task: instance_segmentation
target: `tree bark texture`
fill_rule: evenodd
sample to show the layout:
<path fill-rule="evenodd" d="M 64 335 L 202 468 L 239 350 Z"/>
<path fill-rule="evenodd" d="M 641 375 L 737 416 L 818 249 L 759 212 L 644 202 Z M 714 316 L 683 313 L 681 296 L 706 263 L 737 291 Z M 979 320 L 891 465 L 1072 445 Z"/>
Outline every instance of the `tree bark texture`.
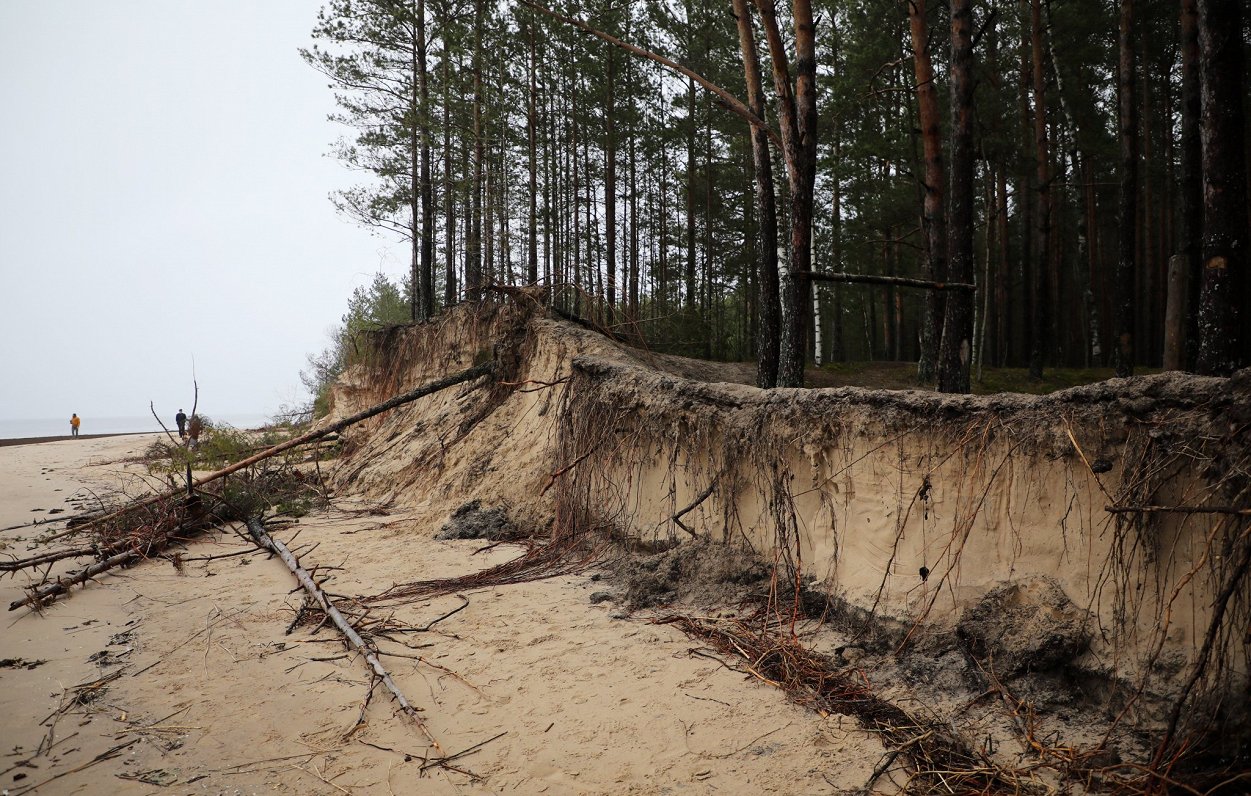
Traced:
<path fill-rule="evenodd" d="M 1248 238 L 1246 153 L 1244 147 L 1243 88 L 1242 0 L 1198 0 L 1201 100 L 1202 184 L 1203 192 L 1202 281 L 1199 311 L 1198 372 L 1209 375 L 1228 375 L 1246 363 L 1246 298 L 1245 288 Z"/>
<path fill-rule="evenodd" d="M 1119 200 L 1118 258 L 1113 290 L 1115 309 L 1113 318 L 1115 325 L 1114 365 L 1118 377 L 1132 376 L 1134 364 L 1136 249 L 1138 175 L 1138 128 L 1136 96 L 1136 61 L 1134 29 L 1134 0 L 1120 0 L 1118 80 L 1118 122 L 1121 162 Z"/>
<path fill-rule="evenodd" d="M 616 76 L 616 57 L 615 48 L 608 44 L 606 53 L 607 65 L 606 99 L 604 111 L 605 133 L 604 156 L 605 166 L 604 189 L 605 213 L 606 277 L 607 323 L 614 325 L 618 299 L 617 292 L 618 257 L 617 238 L 617 145 L 615 88 Z"/>
<path fill-rule="evenodd" d="M 1185 297 L 1180 299 L 1182 328 L 1170 330 L 1182 338 L 1180 342 L 1184 349 L 1184 361 L 1178 368 L 1193 367 L 1197 359 L 1198 345 L 1198 312 L 1202 273 L 1200 255 L 1203 209 L 1200 124 L 1201 104 L 1197 0 L 1181 0 L 1180 26 L 1181 98 L 1180 177 L 1178 185 L 1179 211 L 1179 225 L 1176 253 L 1183 258 L 1186 272 L 1178 281 L 1185 287 Z M 1169 295 L 1170 304 L 1175 300 Z"/>
<path fill-rule="evenodd" d="M 785 277 L 781 281 L 782 302 L 784 306 L 778 382 L 782 387 L 802 387 L 804 380 L 804 368 L 807 351 L 806 336 L 810 303 L 808 299 L 809 281 L 795 278 L 791 275 L 811 272 L 811 248 L 817 136 L 815 29 L 811 3 L 807 0 L 795 0 L 791 9 L 795 40 L 794 84 L 792 88 L 792 72 L 778 25 L 774 0 L 755 0 L 764 28 L 771 56 L 784 160 L 787 167 L 790 198 L 790 258 Z"/>
<path fill-rule="evenodd" d="M 973 246 L 973 183 L 974 161 L 973 118 L 973 52 L 971 0 L 951 0 L 951 98 L 952 114 L 950 183 L 949 248 L 949 278 L 954 282 L 971 283 L 974 277 Z M 969 363 L 971 354 L 973 297 L 971 293 L 957 292 L 947 298 L 939 356 L 938 387 L 940 392 L 969 393 Z"/>
<path fill-rule="evenodd" d="M 483 277 L 482 246 L 483 204 L 485 156 L 482 123 L 482 61 L 481 46 L 484 0 L 475 0 L 472 64 L 473 78 L 473 172 L 470 227 L 467 245 L 465 271 L 466 295 L 472 302 L 482 299 Z"/>
<path fill-rule="evenodd" d="M 1048 136 L 1045 63 L 1043 45 L 1042 0 L 1031 0 L 1031 42 L 1033 113 L 1037 189 L 1038 193 L 1035 217 L 1035 243 L 1031 290 L 1034 299 L 1029 370 L 1031 378 L 1041 380 L 1048 346 L 1052 341 L 1052 326 L 1050 322 L 1052 301 L 1050 296 L 1052 204 L 1050 150 Z"/>
<path fill-rule="evenodd" d="M 942 282 L 947 278 L 947 228 L 944 201 L 945 176 L 942 150 L 940 112 L 929 47 L 931 37 L 927 19 L 926 0 L 905 0 L 909 18 L 916 84 L 916 92 L 925 166 L 924 181 L 923 218 L 926 240 L 926 275 L 929 280 Z M 936 375 L 938 347 L 941 338 L 945 297 L 939 290 L 926 293 L 924 316 L 921 329 L 921 354 L 918 363 L 918 379 L 923 382 L 933 381 Z"/>
<path fill-rule="evenodd" d="M 754 125 L 751 129 L 752 161 L 755 188 L 754 195 L 758 228 L 754 256 L 758 281 L 757 386 L 768 389 L 777 385 L 780 343 L 780 306 L 777 243 L 777 220 L 771 158 L 767 131 Z M 763 119 L 765 115 L 762 77 L 748 0 L 732 0 L 743 61 L 748 105 L 752 112 Z"/>
<path fill-rule="evenodd" d="M 417 0 L 415 25 L 417 44 L 418 90 L 420 103 L 419 114 L 416 121 L 420 131 L 420 160 L 419 183 L 421 210 L 419 272 L 412 289 L 419 295 L 415 320 L 426 320 L 434 315 L 434 286 L 433 277 L 434 245 L 434 202 L 431 170 L 432 166 L 429 113 L 430 98 L 427 62 L 428 48 L 425 20 L 425 0 Z"/>

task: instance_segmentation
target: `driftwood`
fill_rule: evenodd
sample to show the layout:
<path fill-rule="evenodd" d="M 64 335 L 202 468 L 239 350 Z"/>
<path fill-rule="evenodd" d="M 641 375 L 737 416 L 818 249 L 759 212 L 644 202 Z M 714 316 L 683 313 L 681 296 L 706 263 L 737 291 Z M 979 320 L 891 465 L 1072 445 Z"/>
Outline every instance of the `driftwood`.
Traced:
<path fill-rule="evenodd" d="M 259 547 L 277 555 L 295 576 L 309 596 L 347 639 L 353 648 L 364 655 L 374 674 L 393 695 L 404 713 L 413 719 L 434 748 L 441 751 L 441 747 L 419 715 L 419 711 L 408 701 L 382 665 L 373 650 L 345 618 L 330 599 L 282 542 L 272 538 L 265 530 L 259 518 L 252 517 L 247 520 L 247 529 Z"/>
<path fill-rule="evenodd" d="M 306 433 L 195 480 L 188 488 L 198 488 L 278 454 L 338 432 L 352 425 L 404 404 L 461 383 L 471 381 L 494 371 L 494 362 L 488 361 L 443 379 L 428 383 L 411 391 L 392 398 L 319 430 Z M 91 522 L 52 537 L 48 541 L 82 530 L 104 521 L 114 519 L 136 509 L 178 496 L 182 489 L 154 495 L 132 503 L 119 510 L 95 519 Z"/>
<path fill-rule="evenodd" d="M 107 557 L 71 575 L 59 577 L 56 581 L 32 588 L 27 596 L 10 603 L 8 610 L 12 611 L 27 605 L 41 607 L 53 601 L 58 597 L 69 592 L 73 586 L 82 584 L 100 574 L 111 569 L 137 562 L 162 549 L 181 533 L 194 533 L 211 525 L 226 508 L 220 504 L 192 520 L 176 524 L 158 538 L 136 543 L 127 541 L 105 550 Z M 80 554 L 79 550 L 61 552 L 69 554 Z"/>

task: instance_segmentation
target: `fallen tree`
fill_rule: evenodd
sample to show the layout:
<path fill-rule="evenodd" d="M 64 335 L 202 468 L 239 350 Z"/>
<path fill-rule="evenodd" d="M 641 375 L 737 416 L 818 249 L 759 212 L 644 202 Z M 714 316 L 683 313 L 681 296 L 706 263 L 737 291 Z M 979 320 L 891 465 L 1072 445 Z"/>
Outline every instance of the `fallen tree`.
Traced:
<path fill-rule="evenodd" d="M 246 522 L 249 533 L 258 546 L 278 556 L 297 579 L 305 591 L 347 640 L 352 647 L 363 655 L 373 671 L 374 676 L 392 693 L 404 714 L 413 719 L 434 748 L 441 751 L 440 745 L 419 715 L 419 710 L 410 703 L 382 665 L 372 648 L 346 619 L 330 599 L 282 542 L 271 537 L 258 517 L 249 517 Z"/>
<path fill-rule="evenodd" d="M 10 604 L 9 611 L 28 605 L 40 607 L 68 592 L 72 586 L 81 584 L 113 568 L 134 563 L 161 550 L 181 532 L 202 530 L 215 517 L 226 519 L 243 519 L 242 513 L 221 505 L 204 514 L 196 497 L 184 498 L 182 488 L 133 501 L 123 507 L 44 540 L 50 541 L 87 530 L 97 531 L 143 508 L 176 501 L 187 501 L 184 505 L 194 517 L 177 516 L 154 523 L 140 535 L 127 535 L 88 546 L 46 553 L 20 560 L 3 562 L 0 571 L 15 571 L 71 558 L 95 555 L 101 560 L 75 573 L 32 588 L 27 596 Z M 187 488 L 189 492 L 291 449 L 339 432 L 350 426 L 394 408 L 455 385 L 471 381 L 494 372 L 496 363 L 488 361 L 393 397 L 318 430 L 301 435 L 190 482 Z"/>
<path fill-rule="evenodd" d="M 11 602 L 7 610 L 12 611 L 27 605 L 40 608 L 69 592 L 73 586 L 83 584 L 97 575 L 114 568 L 138 562 L 161 551 L 172 541 L 184 538 L 184 534 L 197 534 L 217 524 L 227 512 L 227 507 L 219 502 L 206 512 L 196 498 L 188 508 L 188 516 L 178 519 L 164 531 L 159 529 L 146 538 L 124 540 L 101 550 L 97 548 L 85 548 L 48 555 L 59 555 L 64 558 L 95 553 L 102 555 L 102 559 L 77 572 L 31 588 L 26 597 Z M 32 566 L 29 558 L 25 565 Z"/>
<path fill-rule="evenodd" d="M 443 379 L 427 383 L 413 390 L 394 397 L 316 431 L 312 431 L 273 446 L 261 452 L 195 480 L 189 484 L 189 489 L 198 488 L 291 449 L 339 432 L 348 427 L 394 408 L 458 384 L 465 383 L 494 372 L 495 366 L 494 361 L 487 361 Z M 122 508 L 49 538 L 47 542 L 91 528 L 135 510 L 179 495 L 184 490 L 178 489 L 135 501 Z"/>

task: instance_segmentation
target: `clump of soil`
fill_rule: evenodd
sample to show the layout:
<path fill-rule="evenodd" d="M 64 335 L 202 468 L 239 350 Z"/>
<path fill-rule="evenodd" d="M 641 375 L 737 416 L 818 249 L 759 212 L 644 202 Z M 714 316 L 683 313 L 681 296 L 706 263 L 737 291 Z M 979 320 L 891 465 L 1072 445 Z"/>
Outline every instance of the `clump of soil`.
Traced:
<path fill-rule="evenodd" d="M 521 535 L 519 531 L 509 518 L 506 509 L 501 506 L 483 509 L 479 500 L 475 499 L 457 508 L 435 536 L 439 540 L 457 539 L 462 540 L 490 540 L 494 541 L 514 539 Z"/>
<path fill-rule="evenodd" d="M 966 610 L 957 625 L 956 632 L 977 657 L 989 660 L 1000 674 L 1007 676 L 1029 671 L 1038 672 L 1056 669 L 1068 663 L 1087 649 L 1091 639 L 1089 615 L 1070 600 L 1056 581 L 1048 577 L 1038 577 L 1029 580 L 1006 583 L 990 591 L 976 604 Z"/>
<path fill-rule="evenodd" d="M 625 556 L 612 565 L 612 575 L 624 592 L 625 607 L 629 610 L 660 607 L 679 602 L 701 606 L 741 604 L 749 599 L 766 595 L 771 579 L 771 569 L 751 552 L 740 548 L 701 540 L 686 543 L 656 554 Z"/>

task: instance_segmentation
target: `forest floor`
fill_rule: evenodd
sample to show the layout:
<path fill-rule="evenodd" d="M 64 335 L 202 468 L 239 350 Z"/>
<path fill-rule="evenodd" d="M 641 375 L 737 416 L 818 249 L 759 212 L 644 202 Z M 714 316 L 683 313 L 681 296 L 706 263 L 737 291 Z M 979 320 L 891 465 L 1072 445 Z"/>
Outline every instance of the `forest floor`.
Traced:
<path fill-rule="evenodd" d="M 1041 380 L 1031 380 L 1027 368 L 983 368 L 980 377 L 975 373 L 972 381 L 972 391 L 976 396 L 1005 392 L 1035 394 L 1039 395 L 1114 378 L 1114 369 L 1109 367 L 1094 368 L 1047 368 Z M 870 362 L 837 362 L 807 369 L 807 387 L 844 387 L 849 386 L 889 390 L 933 389 L 934 385 L 919 384 L 916 377 L 916 364 L 911 362 L 874 361 Z M 1159 373 L 1159 369 L 1137 368 L 1134 375 L 1145 375 Z"/>

